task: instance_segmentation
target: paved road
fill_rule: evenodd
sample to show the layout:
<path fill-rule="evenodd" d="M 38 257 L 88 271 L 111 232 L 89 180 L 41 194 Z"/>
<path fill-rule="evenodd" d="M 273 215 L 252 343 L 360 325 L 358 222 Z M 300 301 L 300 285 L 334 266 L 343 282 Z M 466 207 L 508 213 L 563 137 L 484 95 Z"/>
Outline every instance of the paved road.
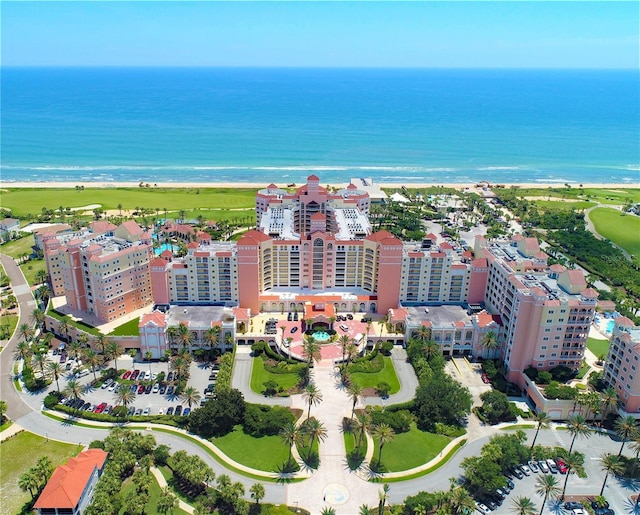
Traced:
<path fill-rule="evenodd" d="M 13 421 L 32 411 L 13 386 L 14 353 L 20 338 L 17 330 L 0 353 L 0 390 L 2 394 L 2 399 L 7 402 L 7 414 Z M 30 288 L 20 268 L 12 258 L 0 253 L 0 260 L 10 281 L 19 305 L 19 319 L 16 327 L 18 328 L 24 323 L 31 323 L 31 313 L 36 308 L 36 303 Z"/>
<path fill-rule="evenodd" d="M 400 384 L 400 391 L 395 394 L 391 395 L 385 400 L 377 396 L 373 397 L 365 397 L 365 404 L 370 405 L 389 405 L 402 403 L 410 401 L 415 397 L 415 393 L 418 386 L 418 379 L 412 366 L 408 363 L 407 358 L 406 350 L 399 346 L 395 346 L 392 350 L 391 356 Z"/>
<path fill-rule="evenodd" d="M 272 405 L 278 405 L 288 407 L 291 405 L 291 399 L 288 397 L 266 397 L 256 393 L 251 390 L 250 385 L 252 365 L 251 346 L 246 345 L 238 345 L 236 349 L 236 356 L 233 370 L 232 383 L 232 387 L 241 391 L 245 400 L 250 403 Z"/>

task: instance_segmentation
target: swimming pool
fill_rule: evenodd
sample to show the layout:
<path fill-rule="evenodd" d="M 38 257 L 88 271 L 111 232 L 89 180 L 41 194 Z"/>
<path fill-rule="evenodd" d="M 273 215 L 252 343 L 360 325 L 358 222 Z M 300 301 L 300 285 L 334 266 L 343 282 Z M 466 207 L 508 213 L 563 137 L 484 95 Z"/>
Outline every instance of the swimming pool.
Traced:
<path fill-rule="evenodd" d="M 330 336 L 327 332 L 323 331 L 318 331 L 313 334 L 313 337 L 316 341 L 321 342 L 327 341 L 330 337 Z"/>
<path fill-rule="evenodd" d="M 160 247 L 155 249 L 154 251 L 156 255 L 160 255 L 163 252 L 167 250 L 171 251 L 173 253 L 178 252 L 176 251 L 180 248 L 176 245 L 173 245 L 165 243 L 163 243 Z"/>
<path fill-rule="evenodd" d="M 613 320 L 611 320 L 607 323 L 606 330 L 607 333 L 611 333 L 615 325 L 615 321 Z"/>

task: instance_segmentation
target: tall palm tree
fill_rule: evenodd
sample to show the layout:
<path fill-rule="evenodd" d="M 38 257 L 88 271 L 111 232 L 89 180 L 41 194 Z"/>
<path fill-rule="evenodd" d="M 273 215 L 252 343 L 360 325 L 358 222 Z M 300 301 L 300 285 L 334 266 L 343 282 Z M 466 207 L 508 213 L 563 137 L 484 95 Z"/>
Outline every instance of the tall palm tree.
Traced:
<path fill-rule="evenodd" d="M 345 334 L 341 336 L 340 335 L 339 341 L 342 351 L 342 362 L 340 363 L 344 364 L 347 347 L 351 341 L 350 337 L 346 334 Z"/>
<path fill-rule="evenodd" d="M 63 374 L 63 369 L 62 365 L 58 362 L 49 362 L 47 365 L 47 374 L 53 377 L 56 383 L 56 388 L 58 392 L 60 392 L 59 383 L 59 376 Z"/>
<path fill-rule="evenodd" d="M 84 349 L 83 356 L 84 361 L 90 365 L 94 376 L 94 380 L 97 380 L 96 367 L 100 365 L 102 361 L 102 357 L 94 350 L 90 348 L 86 348 L 88 349 Z"/>
<path fill-rule="evenodd" d="M 58 322 L 58 330 L 59 332 L 64 334 L 66 343 L 69 343 L 69 324 L 66 317 L 64 318 Z"/>
<path fill-rule="evenodd" d="M 45 376 L 45 366 L 47 366 L 50 361 L 48 357 L 47 353 L 35 353 L 32 358 L 32 363 L 34 366 L 38 366 L 43 377 Z"/>
<path fill-rule="evenodd" d="M 31 317 L 33 323 L 37 325 L 40 329 L 44 329 L 45 313 L 43 310 L 39 308 L 35 308 L 32 312 Z"/>
<path fill-rule="evenodd" d="M 63 391 L 63 394 L 68 398 L 72 397 L 75 401 L 80 397 L 84 390 L 84 388 L 79 382 L 74 379 L 67 382 L 67 385 Z"/>
<path fill-rule="evenodd" d="M 512 511 L 517 515 L 535 515 L 537 509 L 536 505 L 532 502 L 530 498 L 522 496 L 520 496 L 513 499 L 511 503 L 512 505 Z"/>
<path fill-rule="evenodd" d="M 96 345 L 100 348 L 102 354 L 104 355 L 106 351 L 107 346 L 110 342 L 109 338 L 105 335 L 101 333 L 100 333 L 95 337 L 94 341 Z"/>
<path fill-rule="evenodd" d="M 568 419 L 567 426 L 569 433 L 573 436 L 569 450 L 569 454 L 571 453 L 577 436 L 585 438 L 589 438 L 592 432 L 591 428 L 588 426 L 584 417 L 580 415 L 573 415 Z"/>
<path fill-rule="evenodd" d="M 182 346 L 183 348 L 187 348 L 190 353 L 192 351 L 191 347 L 194 340 L 193 334 L 187 325 L 181 322 L 178 327 L 177 333 L 177 337 L 178 341 Z"/>
<path fill-rule="evenodd" d="M 213 326 L 205 332 L 203 339 L 210 347 L 216 347 L 219 343 L 219 339 L 221 331 L 221 326 Z"/>
<path fill-rule="evenodd" d="M 304 424 L 303 431 L 310 437 L 309 448 L 309 454 L 311 453 L 315 440 L 317 439 L 322 443 L 327 437 L 327 431 L 323 423 L 314 417 L 314 419 L 307 419 Z"/>
<path fill-rule="evenodd" d="M 19 488 L 23 491 L 28 491 L 30 494 L 33 501 L 35 498 L 34 492 L 37 492 L 39 487 L 39 481 L 36 473 L 34 468 L 31 468 L 28 470 L 19 477 L 19 483 L 18 481 Z"/>
<path fill-rule="evenodd" d="M 82 349 L 82 344 L 78 341 L 73 341 L 67 344 L 69 352 L 75 360 L 78 356 Z"/>
<path fill-rule="evenodd" d="M 605 453 L 600 456 L 599 460 L 601 469 L 605 471 L 605 475 L 600 493 L 600 496 L 602 496 L 610 473 L 617 475 L 621 474 L 624 470 L 624 466 L 619 456 L 616 456 L 609 453 Z"/>
<path fill-rule="evenodd" d="M 606 417 L 609 413 L 613 411 L 618 407 L 619 403 L 619 399 L 617 391 L 612 387 L 607 387 L 604 391 L 600 393 L 601 415 L 601 424 L 603 424 Z"/>
<path fill-rule="evenodd" d="M 179 382 L 183 375 L 187 364 L 186 360 L 180 356 L 174 356 L 170 362 L 170 369 L 176 372 L 176 381 Z"/>
<path fill-rule="evenodd" d="M 178 334 L 178 327 L 174 326 L 171 326 L 167 328 L 166 334 L 169 341 L 170 345 L 174 344 L 177 340 Z"/>
<path fill-rule="evenodd" d="M 383 515 L 385 506 L 388 496 L 390 490 L 390 486 L 388 483 L 384 483 L 383 487 L 378 493 L 379 500 L 378 511 L 378 515 Z"/>
<path fill-rule="evenodd" d="M 393 439 L 395 435 L 394 431 L 387 423 L 381 423 L 372 427 L 372 436 L 379 439 L 379 453 L 377 465 L 379 467 L 381 463 L 382 452 L 384 445 Z"/>
<path fill-rule="evenodd" d="M 536 432 L 535 433 L 534 438 L 530 447 L 530 449 L 533 449 L 539 432 L 541 428 L 548 429 L 551 421 L 551 420 L 547 413 L 542 411 L 534 414 L 533 419 L 537 424 Z"/>
<path fill-rule="evenodd" d="M 251 495 L 251 498 L 255 500 L 256 504 L 259 504 L 260 500 L 265 497 L 265 490 L 264 486 L 260 483 L 254 483 L 250 488 L 249 490 Z"/>
<path fill-rule="evenodd" d="M 27 323 L 22 323 L 24 324 L 21 324 L 18 330 L 19 335 L 20 335 L 25 342 L 29 342 L 33 339 L 34 333 L 34 331 L 31 325 Z"/>
<path fill-rule="evenodd" d="M 106 351 L 106 355 L 109 360 L 114 359 L 114 369 L 118 370 L 117 364 L 117 360 L 123 353 L 123 349 L 118 342 L 112 341 L 107 345 Z"/>
<path fill-rule="evenodd" d="M 362 440 L 366 434 L 371 430 L 371 418 L 370 414 L 365 411 L 356 414 L 356 423 L 355 430 L 357 438 L 357 442 L 356 446 L 358 450 L 362 444 Z"/>
<path fill-rule="evenodd" d="M 357 403 L 361 400 L 362 394 L 362 388 L 360 384 L 351 381 L 347 388 L 347 392 L 351 401 L 352 401 L 352 405 L 351 420 L 353 420 Z"/>
<path fill-rule="evenodd" d="M 321 358 L 320 344 L 311 336 L 305 336 L 303 340 L 303 347 L 302 354 L 305 359 L 307 363 L 307 368 L 310 369 L 313 361 L 318 362 Z"/>
<path fill-rule="evenodd" d="M 30 358 L 33 353 L 33 351 L 29 343 L 25 341 L 20 341 L 16 346 L 15 354 L 17 358 L 23 359 L 25 362 Z"/>
<path fill-rule="evenodd" d="M 88 334 L 82 332 L 77 335 L 77 340 L 84 349 L 88 346 L 89 338 Z"/>
<path fill-rule="evenodd" d="M 576 469 L 581 465 L 582 460 L 577 457 L 575 452 L 567 455 L 563 460 L 567 468 L 565 479 L 561 495 L 561 498 L 564 498 L 566 490 L 569 477 L 571 474 L 576 473 Z"/>
<path fill-rule="evenodd" d="M 136 400 L 136 393 L 125 387 L 121 387 L 114 395 L 116 404 L 122 404 L 125 409 Z"/>
<path fill-rule="evenodd" d="M 292 461 L 293 458 L 292 453 L 292 447 L 300 441 L 301 435 L 299 428 L 296 426 L 295 422 L 291 421 L 285 424 L 280 430 L 279 435 L 284 444 L 288 446 L 289 450 L 289 461 Z"/>
<path fill-rule="evenodd" d="M 313 405 L 318 405 L 322 401 L 323 397 L 321 392 L 314 383 L 309 383 L 305 388 L 302 394 L 302 398 L 308 406 L 308 414 L 307 421 L 310 417 L 310 410 Z"/>
<path fill-rule="evenodd" d="M 548 497 L 550 496 L 555 498 L 560 494 L 561 490 L 558 481 L 555 476 L 548 474 L 543 474 L 537 478 L 535 486 L 536 486 L 536 493 L 543 496 L 543 500 L 540 512 L 541 515 Z"/>
<path fill-rule="evenodd" d="M 458 487 L 450 492 L 448 502 L 451 509 L 452 515 L 457 515 L 461 513 L 472 513 L 476 507 L 474 499 L 466 489 L 462 487 Z"/>
<path fill-rule="evenodd" d="M 635 418 L 631 416 L 626 417 L 617 419 L 614 425 L 614 428 L 618 436 L 621 438 L 622 442 L 618 455 L 619 458 L 623 451 L 624 445 L 628 440 L 633 438 L 636 434 L 640 433 L 640 426 L 637 425 Z"/>
<path fill-rule="evenodd" d="M 184 402 L 191 408 L 193 404 L 197 404 L 201 400 L 201 396 L 196 388 L 192 386 L 187 386 L 184 390 L 180 396 L 180 399 Z"/>
<path fill-rule="evenodd" d="M 479 345 L 485 350 L 486 350 L 489 356 L 498 349 L 499 345 L 497 334 L 493 331 L 490 330 L 484 335 Z"/>

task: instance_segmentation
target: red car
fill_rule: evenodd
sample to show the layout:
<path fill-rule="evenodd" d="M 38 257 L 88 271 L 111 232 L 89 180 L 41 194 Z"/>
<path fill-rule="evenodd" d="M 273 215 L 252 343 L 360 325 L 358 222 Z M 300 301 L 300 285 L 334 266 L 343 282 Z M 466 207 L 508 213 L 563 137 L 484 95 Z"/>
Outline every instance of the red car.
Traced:
<path fill-rule="evenodd" d="M 141 384 L 142 385 L 139 385 L 137 393 L 139 394 L 143 394 L 145 391 L 145 386 Z"/>
<path fill-rule="evenodd" d="M 128 379 L 131 376 L 132 372 L 133 371 L 127 371 L 123 374 L 122 379 L 124 380 Z"/>
<path fill-rule="evenodd" d="M 490 383 L 490 380 L 487 374 L 486 373 L 482 373 L 481 378 L 483 382 L 483 383 L 488 384 Z"/>
<path fill-rule="evenodd" d="M 134 370 L 129 379 L 136 380 L 139 374 L 140 374 L 140 370 L 136 369 L 137 370 Z"/>
<path fill-rule="evenodd" d="M 565 463 L 560 459 L 556 459 L 557 466 L 560 473 L 562 474 L 566 474 L 568 469 Z"/>
<path fill-rule="evenodd" d="M 96 413 L 102 413 L 107 406 L 107 402 L 103 402 L 96 407 L 95 412 Z"/>

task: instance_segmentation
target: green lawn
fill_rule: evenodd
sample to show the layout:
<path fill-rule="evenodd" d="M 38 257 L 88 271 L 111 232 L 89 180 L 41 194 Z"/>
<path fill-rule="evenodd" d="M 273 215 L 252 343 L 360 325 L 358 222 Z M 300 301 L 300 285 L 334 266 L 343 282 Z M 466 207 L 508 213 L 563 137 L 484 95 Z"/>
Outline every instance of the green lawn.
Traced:
<path fill-rule="evenodd" d="M 3 315 L 0 319 L 0 326 L 9 325 L 5 335 L 1 330 L 0 332 L 0 339 L 9 339 L 13 333 L 17 325 L 19 319 L 18 315 Z"/>
<path fill-rule="evenodd" d="M 350 375 L 351 381 L 358 384 L 363 388 L 375 388 L 379 383 L 384 382 L 388 383 L 390 386 L 389 394 L 397 393 L 400 389 L 400 384 L 395 371 L 391 358 L 383 355 L 384 367 L 380 372 L 374 373 L 367 373 L 357 372 Z"/>
<path fill-rule="evenodd" d="M 573 185 L 569 190 L 563 187 L 549 188 L 517 188 L 517 195 L 531 197 L 538 196 L 542 199 L 555 198 L 564 198 L 591 201 L 604 204 L 624 204 L 626 199 L 630 199 L 634 202 L 640 202 L 640 189 L 635 188 L 617 188 L 613 189 L 591 188 L 586 188 L 580 189 L 577 185 Z"/>
<path fill-rule="evenodd" d="M 74 320 L 67 315 L 62 314 L 53 309 L 49 309 L 46 314 L 58 320 L 66 319 L 68 324 L 77 328 L 85 332 L 94 336 L 99 336 L 100 332 L 97 328 L 93 327 L 81 322 Z"/>
<path fill-rule="evenodd" d="M 578 210 L 582 209 L 586 209 L 598 205 L 594 202 L 584 201 L 569 202 L 557 201 L 537 200 L 535 204 L 544 209 L 549 209 L 562 210 L 569 211 L 573 209 Z"/>
<path fill-rule="evenodd" d="M 3 207 L 10 208 L 15 215 L 39 214 L 43 207 L 56 210 L 59 206 L 68 207 L 80 207 L 92 204 L 101 204 L 103 209 L 117 209 L 118 204 L 122 205 L 124 215 L 137 207 L 141 208 L 158 209 L 162 217 L 165 208 L 170 211 L 182 209 L 192 211 L 197 208 L 218 208 L 222 209 L 241 208 L 251 208 L 255 206 L 255 189 L 251 188 L 124 188 L 86 188 L 81 192 L 71 188 L 29 188 L 21 189 L 9 188 L 3 192 Z"/>
<path fill-rule="evenodd" d="M 34 243 L 34 235 L 29 235 L 17 240 L 11 241 L 0 245 L 0 252 L 8 255 L 14 258 L 17 258 L 25 254 L 31 254 Z M 3 192 L 3 203 L 4 201 L 4 194 Z"/>
<path fill-rule="evenodd" d="M 589 213 L 589 218 L 593 223 L 597 232 L 603 236 L 624 249 L 630 254 L 635 255 L 637 260 L 640 260 L 640 217 L 623 213 L 617 210 L 610 208 L 596 208 Z"/>
<path fill-rule="evenodd" d="M 140 318 L 137 317 L 115 328 L 109 335 L 116 336 L 139 336 L 139 329 L 138 327 Z"/>
<path fill-rule="evenodd" d="M 25 431 L 0 444 L 0 453 L 2 457 L 2 465 L 0 469 L 0 499 L 2 499 L 2 512 L 14 514 L 21 512 L 23 505 L 30 500 L 29 492 L 23 492 L 18 485 L 19 477 L 31 467 L 35 465 L 38 458 L 44 455 L 49 457 L 54 467 L 66 461 L 70 457 L 76 455 L 82 450 L 82 446 L 62 443 L 46 439 Z"/>
<path fill-rule="evenodd" d="M 609 346 L 609 340 L 604 340 L 592 338 L 588 338 L 587 344 L 587 348 L 597 357 L 598 357 L 604 354 L 606 356 Z"/>
<path fill-rule="evenodd" d="M 34 286 L 38 284 L 42 284 L 36 281 L 36 276 L 39 270 L 46 270 L 46 265 L 44 259 L 35 259 L 26 262 L 20 265 L 20 267 L 29 285 Z"/>
<path fill-rule="evenodd" d="M 150 482 L 149 495 L 149 500 L 146 506 L 145 513 L 150 514 L 155 514 L 159 513 L 157 510 L 157 504 L 161 494 L 162 490 L 154 476 L 151 474 L 152 481 Z M 124 500 L 126 494 L 131 490 L 135 489 L 135 486 L 129 478 L 123 485 L 120 494 Z M 172 513 L 178 515 L 187 515 L 188 512 L 178 508 L 172 511 Z M 125 514 L 126 506 L 123 506 L 119 513 L 121 515 Z"/>
<path fill-rule="evenodd" d="M 270 380 L 274 381 L 286 391 L 296 386 L 299 381 L 298 375 L 293 373 L 289 374 L 275 374 L 265 370 L 262 357 L 257 357 L 252 360 L 253 364 L 251 378 L 251 390 L 261 394 L 264 390 L 263 383 Z"/>
<path fill-rule="evenodd" d="M 384 445 L 382 453 L 382 464 L 387 471 L 393 472 L 407 470 L 421 465 L 429 461 L 438 455 L 451 440 L 447 437 L 418 430 L 416 426 L 412 423 L 410 431 L 406 433 L 396 434 L 395 437 Z M 379 442 L 374 438 L 375 446 L 374 454 L 372 459 L 373 463 L 377 463 L 379 452 Z"/>
<path fill-rule="evenodd" d="M 273 472 L 289 458 L 289 451 L 279 436 L 267 436 L 260 438 L 255 438 L 245 434 L 239 425 L 234 430 L 234 431 L 222 437 L 212 439 L 212 442 L 223 452 L 229 457 L 235 461 L 246 466 L 262 471 Z"/>

